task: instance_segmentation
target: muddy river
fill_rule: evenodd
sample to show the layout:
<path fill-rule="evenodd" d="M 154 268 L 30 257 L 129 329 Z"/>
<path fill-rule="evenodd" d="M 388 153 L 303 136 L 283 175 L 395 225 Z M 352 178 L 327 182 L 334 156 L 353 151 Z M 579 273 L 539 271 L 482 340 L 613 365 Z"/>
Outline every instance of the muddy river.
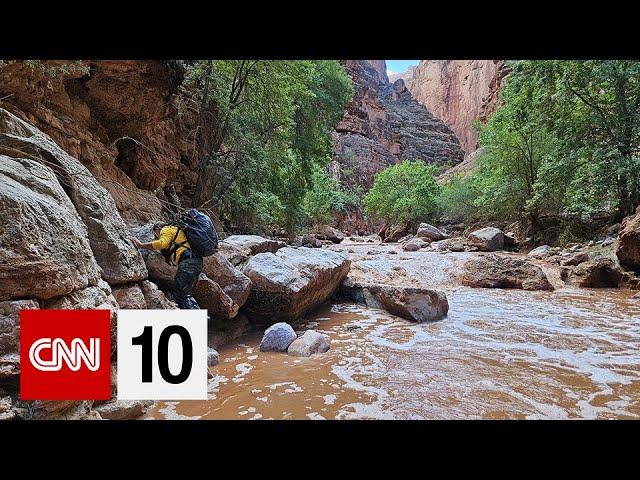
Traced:
<path fill-rule="evenodd" d="M 280 353 L 261 353 L 258 348 L 261 332 L 246 335 L 239 343 L 220 349 L 220 364 L 210 369 L 215 378 L 209 380 L 209 401 L 160 402 L 147 414 L 146 418 L 199 419 L 510 419 L 640 418 L 640 301 L 631 298 L 634 292 L 621 290 L 592 290 L 564 288 L 551 292 L 528 292 L 516 290 L 475 289 L 456 286 L 446 289 L 450 307 L 448 318 L 435 323 L 415 324 L 380 311 L 348 303 L 334 304 L 317 312 L 295 327 L 299 332 L 311 327 L 324 332 L 331 337 L 331 348 L 328 353 L 300 359 Z"/>

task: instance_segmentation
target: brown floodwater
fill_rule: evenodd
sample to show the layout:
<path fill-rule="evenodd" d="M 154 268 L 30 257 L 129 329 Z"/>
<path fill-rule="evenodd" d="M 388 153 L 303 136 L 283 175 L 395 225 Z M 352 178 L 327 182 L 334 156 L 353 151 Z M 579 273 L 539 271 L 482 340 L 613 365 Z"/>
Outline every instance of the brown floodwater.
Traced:
<path fill-rule="evenodd" d="M 327 353 L 306 358 L 291 357 L 284 353 L 261 353 L 258 348 L 262 332 L 249 333 L 236 344 L 220 349 L 220 364 L 210 369 L 215 378 L 209 379 L 209 401 L 158 402 L 145 418 L 195 419 L 509 419 L 640 418 L 640 301 L 631 298 L 634 292 L 619 290 L 560 289 L 554 292 L 534 292 L 456 287 L 447 289 L 450 311 L 445 319 L 435 323 L 415 324 L 381 311 L 347 303 L 336 304 L 320 310 L 295 327 L 299 332 L 311 328 L 327 333 L 331 339 L 331 348 Z"/>

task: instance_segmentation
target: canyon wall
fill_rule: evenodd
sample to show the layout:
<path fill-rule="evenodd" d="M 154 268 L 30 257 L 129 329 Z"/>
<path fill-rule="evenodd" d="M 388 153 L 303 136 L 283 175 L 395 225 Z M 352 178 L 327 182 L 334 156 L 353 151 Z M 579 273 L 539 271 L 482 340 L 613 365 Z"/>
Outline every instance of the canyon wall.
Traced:
<path fill-rule="evenodd" d="M 391 81 L 402 78 L 415 99 L 430 110 L 434 115 L 442 120 L 454 131 L 467 155 L 477 150 L 478 135 L 472 124 L 477 119 L 484 123 L 499 105 L 499 93 L 509 69 L 503 60 L 421 60 L 419 65 L 409 68 L 405 73 L 392 75 Z"/>
<path fill-rule="evenodd" d="M 195 122 L 195 116 L 188 107 L 188 99 L 178 90 L 184 75 L 184 66 L 178 61 L 105 61 L 74 62 L 49 61 L 35 62 L 4 62 L 0 67 L 0 106 L 49 135 L 62 149 L 81 162 L 113 197 L 120 212 L 125 219 L 139 222 L 159 217 L 161 210 L 160 200 L 150 192 L 172 185 L 179 195 L 183 193 L 187 196 L 196 183 L 195 165 L 190 164 Z"/>
<path fill-rule="evenodd" d="M 413 98 L 401 79 L 392 84 L 388 82 L 384 60 L 377 61 L 365 60 L 346 60 L 341 61 L 354 83 L 354 96 L 334 134 L 334 153 L 330 171 L 344 183 L 359 186 L 365 191 L 371 187 L 376 173 L 389 166 L 407 159 L 440 165 L 453 165 L 463 161 L 464 153 L 453 131 Z M 367 230 L 360 212 L 354 212 L 353 216 L 341 223 L 343 227 L 349 229 Z"/>

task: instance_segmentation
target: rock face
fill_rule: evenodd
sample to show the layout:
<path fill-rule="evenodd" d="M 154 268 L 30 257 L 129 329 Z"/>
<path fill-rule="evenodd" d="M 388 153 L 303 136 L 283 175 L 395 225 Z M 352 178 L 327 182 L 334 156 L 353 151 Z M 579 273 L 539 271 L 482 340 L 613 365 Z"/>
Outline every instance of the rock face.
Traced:
<path fill-rule="evenodd" d="M 541 268 L 525 260 L 501 255 L 488 255 L 488 256 L 469 261 L 465 265 L 465 271 L 460 282 L 464 285 L 477 288 L 500 288 L 532 290 L 555 290 L 546 275 Z"/>
<path fill-rule="evenodd" d="M 393 76 L 392 81 L 402 78 L 415 99 L 427 108 L 433 115 L 442 120 L 453 130 L 466 154 L 470 154 L 477 149 L 477 133 L 472 124 L 477 118 L 484 124 L 499 105 L 499 93 L 509 69 L 502 60 L 422 60 L 418 66 L 411 68 L 400 76 Z"/>
<path fill-rule="evenodd" d="M 147 61 L 100 60 L 77 62 L 79 68 L 69 68 L 68 62 L 56 61 L 31 62 L 19 61 L 5 61 L 0 67 L 0 98 L 10 95 L 1 105 L 47 134 L 66 152 L 85 166 L 112 196 L 122 216 L 128 220 L 147 221 L 160 218 L 161 204 L 151 191 L 163 186 L 173 186 L 179 195 L 194 186 L 197 178 L 191 154 L 192 142 L 187 133 L 195 127 L 197 116 L 186 107 L 184 95 L 179 90 L 185 70 L 179 61 Z M 49 74 L 49 70 L 64 68 L 66 73 Z"/>
<path fill-rule="evenodd" d="M 476 247 L 481 251 L 496 251 L 504 249 L 504 234 L 500 229 L 492 227 L 487 227 L 473 232 L 468 235 L 467 240 L 469 245 Z"/>
<path fill-rule="evenodd" d="M 83 165 L 64 151 L 45 134 L 5 110 L 0 109 L 0 149 L 6 152 L 20 152 L 20 158 L 28 158 L 48 167 L 54 172 L 60 185 L 86 227 L 87 234 L 83 235 L 88 238 L 93 256 L 102 269 L 102 277 L 111 284 L 119 284 L 143 280 L 147 274 L 143 261 L 137 250 L 129 240 L 126 225 L 118 213 L 114 200 Z"/>
<path fill-rule="evenodd" d="M 246 307 L 250 312 L 268 321 L 295 320 L 311 309 L 318 306 L 329 298 L 347 275 L 350 267 L 350 260 L 342 254 L 323 249 L 285 247 L 275 253 L 261 253 L 252 257 L 244 267 L 243 272 L 253 283 Z"/>
<path fill-rule="evenodd" d="M 295 340 L 297 336 L 291 325 L 284 322 L 280 322 L 269 327 L 264 334 L 259 347 L 261 352 L 274 351 L 282 352 L 287 351 L 290 344 Z"/>
<path fill-rule="evenodd" d="M 38 302 L 34 300 L 16 300 L 0 302 L 0 379 L 19 374 L 19 347 L 20 329 L 19 314 L 20 310 L 36 309 L 40 308 Z"/>
<path fill-rule="evenodd" d="M 392 314 L 408 320 L 419 322 L 435 321 L 443 318 L 447 315 L 449 307 L 446 295 L 442 291 L 424 288 L 384 285 L 363 285 L 347 279 L 343 284 L 341 291 L 344 296 L 359 303 L 363 303 L 370 307 L 383 309 Z"/>
<path fill-rule="evenodd" d="M 293 341 L 289 346 L 287 351 L 289 355 L 303 357 L 308 357 L 314 354 L 324 353 L 330 349 L 330 342 L 329 338 L 326 334 L 322 334 L 314 330 L 307 330 L 304 334 Z"/>
<path fill-rule="evenodd" d="M 333 162 L 330 171 L 341 181 L 351 184 L 355 183 L 367 190 L 371 187 L 376 173 L 389 166 L 404 160 L 418 160 L 435 164 L 456 164 L 463 160 L 464 154 L 455 135 L 443 122 L 436 118 L 424 107 L 414 100 L 402 81 L 390 84 L 380 70 L 384 61 L 344 60 L 343 64 L 354 84 L 354 96 L 334 134 Z M 361 215 L 349 219 L 351 225 L 346 225 L 351 231 L 355 228 L 362 230 L 366 229 Z M 349 176 L 343 175 L 342 171 L 350 171 Z"/>
<path fill-rule="evenodd" d="M 640 207 L 638 207 L 635 214 L 624 219 L 622 223 L 616 248 L 616 254 L 620 263 L 636 271 L 640 271 Z"/>

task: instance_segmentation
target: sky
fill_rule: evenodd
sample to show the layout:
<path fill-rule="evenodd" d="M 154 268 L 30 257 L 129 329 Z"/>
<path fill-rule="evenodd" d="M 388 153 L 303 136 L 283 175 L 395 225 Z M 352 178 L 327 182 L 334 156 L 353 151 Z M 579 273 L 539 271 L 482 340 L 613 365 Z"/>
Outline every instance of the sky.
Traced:
<path fill-rule="evenodd" d="M 387 74 L 390 75 L 396 73 L 402 73 L 406 71 L 409 66 L 414 66 L 419 64 L 419 60 L 386 60 L 387 70 Z"/>

